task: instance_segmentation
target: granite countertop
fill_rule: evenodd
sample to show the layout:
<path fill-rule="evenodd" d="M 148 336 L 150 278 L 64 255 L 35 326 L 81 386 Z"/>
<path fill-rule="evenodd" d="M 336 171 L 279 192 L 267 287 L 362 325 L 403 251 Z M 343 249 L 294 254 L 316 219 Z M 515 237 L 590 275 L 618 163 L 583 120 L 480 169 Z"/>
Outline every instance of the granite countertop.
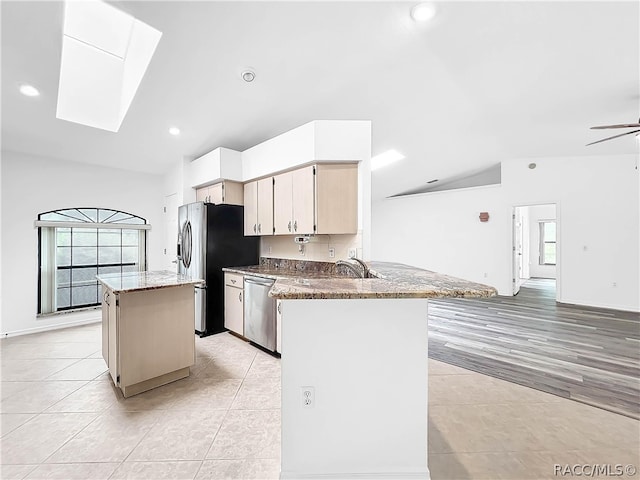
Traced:
<path fill-rule="evenodd" d="M 146 271 L 142 272 L 130 272 L 124 273 L 104 274 L 96 276 L 97 280 L 110 289 L 115 293 L 119 293 L 144 290 L 149 290 L 170 287 L 199 284 L 205 281 L 201 279 L 193 279 L 180 274 L 168 271 Z"/>
<path fill-rule="evenodd" d="M 325 279 L 336 278 L 336 274 L 320 271 L 311 271 L 297 270 L 285 268 L 276 268 L 272 266 L 264 265 L 254 265 L 256 266 L 234 267 L 229 267 L 223 268 L 223 271 L 248 275 L 277 280 L 286 279 Z"/>
<path fill-rule="evenodd" d="M 276 280 L 268 295 L 280 299 L 351 299 L 374 298 L 427 298 L 450 297 L 492 297 L 498 292 L 493 287 L 397 263 L 381 262 L 367 262 L 372 275 L 378 278 L 355 278 L 320 272 L 309 272 L 284 269 L 276 269 L 271 266 L 265 265 L 247 267 L 225 268 L 225 271 L 271 278 Z"/>

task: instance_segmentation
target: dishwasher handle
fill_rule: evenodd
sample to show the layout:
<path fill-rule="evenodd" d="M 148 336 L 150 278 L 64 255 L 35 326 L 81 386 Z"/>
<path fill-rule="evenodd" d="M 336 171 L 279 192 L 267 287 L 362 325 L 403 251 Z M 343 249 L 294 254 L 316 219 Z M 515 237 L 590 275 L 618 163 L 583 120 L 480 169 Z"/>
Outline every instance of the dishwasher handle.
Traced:
<path fill-rule="evenodd" d="M 275 280 L 271 279 L 267 279 L 258 277 L 245 277 L 244 279 L 245 283 L 254 284 L 264 286 L 272 286 L 275 281 Z"/>

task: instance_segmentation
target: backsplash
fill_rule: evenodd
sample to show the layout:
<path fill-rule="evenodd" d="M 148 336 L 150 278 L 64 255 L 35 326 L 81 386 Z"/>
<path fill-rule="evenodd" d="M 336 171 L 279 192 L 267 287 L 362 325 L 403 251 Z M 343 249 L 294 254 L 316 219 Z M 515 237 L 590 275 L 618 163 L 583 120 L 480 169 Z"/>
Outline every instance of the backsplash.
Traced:
<path fill-rule="evenodd" d="M 260 256 L 283 259 L 302 260 L 321 262 L 334 262 L 340 259 L 345 259 L 349 258 L 349 251 L 354 250 L 357 258 L 362 256 L 362 235 L 360 233 L 353 235 L 318 235 L 310 237 L 310 242 L 304 245 L 303 254 L 300 253 L 298 244 L 294 243 L 294 236 L 262 236 L 260 242 Z M 335 256 L 330 258 L 330 250 L 332 247 L 335 252 Z"/>
<path fill-rule="evenodd" d="M 337 272 L 335 263 L 331 262 L 326 262 L 292 259 L 260 257 L 260 266 L 272 269 L 278 269 L 292 271 L 336 274 Z"/>

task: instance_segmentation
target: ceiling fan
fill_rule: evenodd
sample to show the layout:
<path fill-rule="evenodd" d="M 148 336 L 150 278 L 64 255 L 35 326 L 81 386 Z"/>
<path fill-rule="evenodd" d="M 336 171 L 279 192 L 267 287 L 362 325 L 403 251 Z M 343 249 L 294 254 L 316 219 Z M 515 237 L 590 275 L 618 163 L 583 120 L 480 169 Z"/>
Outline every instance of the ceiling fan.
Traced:
<path fill-rule="evenodd" d="M 597 130 L 600 129 L 611 129 L 630 128 L 634 128 L 635 130 L 616 135 L 609 137 L 590 143 L 585 146 L 587 146 L 599 143 L 620 137 L 640 132 L 640 120 L 639 118 L 638 123 L 624 124 L 613 125 L 595 126 L 589 128 Z"/>

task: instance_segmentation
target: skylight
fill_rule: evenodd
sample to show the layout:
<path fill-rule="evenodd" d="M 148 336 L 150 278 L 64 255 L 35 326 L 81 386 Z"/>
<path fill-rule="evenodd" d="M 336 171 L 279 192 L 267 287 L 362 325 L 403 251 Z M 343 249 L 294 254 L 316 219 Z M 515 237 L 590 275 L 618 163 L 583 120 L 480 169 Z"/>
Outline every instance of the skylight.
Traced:
<path fill-rule="evenodd" d="M 162 33 L 128 14 L 98 0 L 74 1 L 65 1 L 65 14 L 57 111 L 57 118 L 114 132 L 118 131 L 133 99 L 154 53 Z"/>

